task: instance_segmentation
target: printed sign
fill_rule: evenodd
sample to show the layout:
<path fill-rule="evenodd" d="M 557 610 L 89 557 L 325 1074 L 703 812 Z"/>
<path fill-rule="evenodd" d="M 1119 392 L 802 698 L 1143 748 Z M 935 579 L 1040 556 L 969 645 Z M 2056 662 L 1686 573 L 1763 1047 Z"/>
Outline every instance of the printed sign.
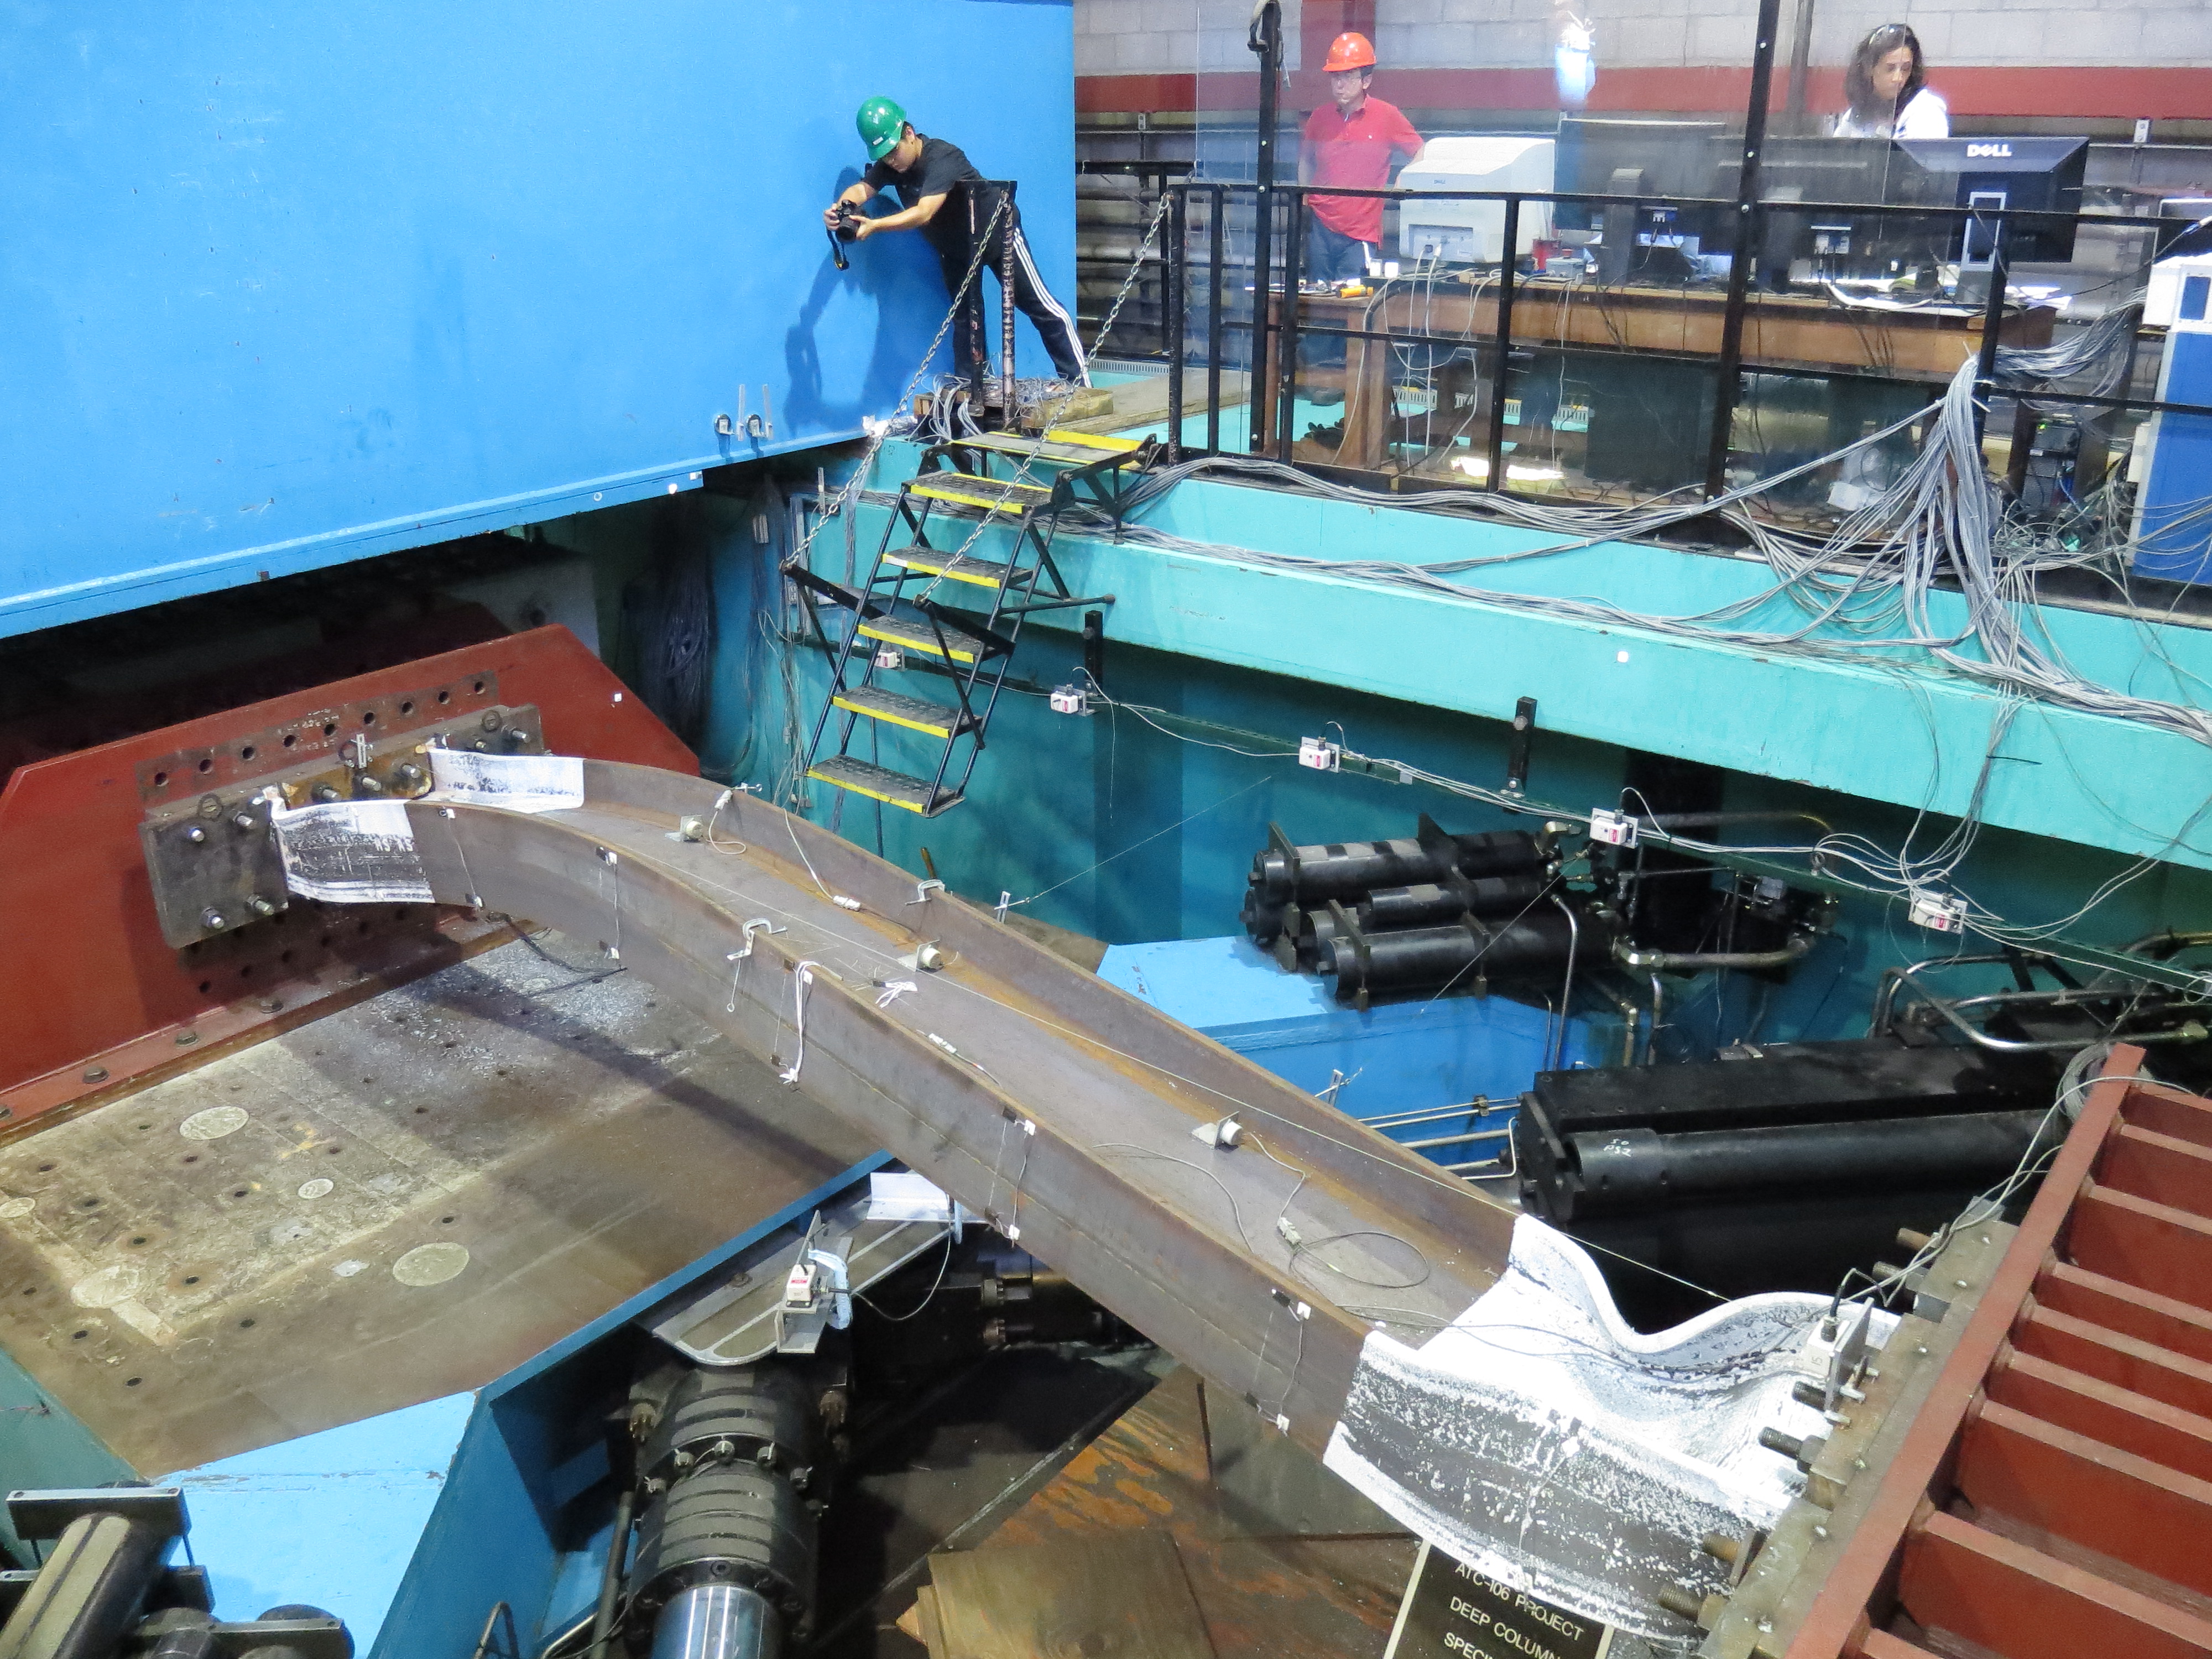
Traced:
<path fill-rule="evenodd" d="M 1495 1581 L 1424 1542 L 1383 1659 L 1603 1659 L 1611 1646 L 1613 1629 L 1585 1616 L 1572 1613 Z"/>

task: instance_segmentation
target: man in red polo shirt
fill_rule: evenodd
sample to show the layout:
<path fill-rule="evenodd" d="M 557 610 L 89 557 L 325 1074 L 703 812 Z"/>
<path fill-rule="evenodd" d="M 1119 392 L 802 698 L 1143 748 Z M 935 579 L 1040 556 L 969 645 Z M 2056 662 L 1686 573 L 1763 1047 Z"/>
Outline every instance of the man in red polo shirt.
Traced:
<path fill-rule="evenodd" d="M 1333 103 L 1313 112 L 1304 130 L 1298 172 L 1301 184 L 1378 189 L 1388 185 L 1393 155 L 1412 158 L 1424 142 L 1396 106 L 1368 94 L 1376 59 L 1373 46 L 1363 34 L 1346 32 L 1333 42 L 1324 65 Z M 1314 280 L 1340 280 L 1365 275 L 1366 263 L 1379 253 L 1384 204 L 1377 198 L 1314 197 L 1303 276 Z"/>

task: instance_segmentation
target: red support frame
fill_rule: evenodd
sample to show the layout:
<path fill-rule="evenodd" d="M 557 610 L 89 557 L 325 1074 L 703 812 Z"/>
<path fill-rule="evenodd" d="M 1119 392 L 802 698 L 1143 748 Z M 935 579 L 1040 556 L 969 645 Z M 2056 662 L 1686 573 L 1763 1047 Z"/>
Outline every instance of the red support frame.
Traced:
<path fill-rule="evenodd" d="M 696 773 L 696 757 L 567 629 L 556 625 L 487 640 L 16 768 L 0 793 L 0 910 L 11 937 L 0 964 L 5 1042 L 0 1042 L 0 1134 L 12 1133 L 196 1063 L 212 1050 L 240 1046 L 446 964 L 497 939 L 502 927 L 464 911 L 428 906 L 350 907 L 328 927 L 305 906 L 184 952 L 165 944 L 157 921 L 137 829 L 149 805 L 276 767 L 242 750 L 246 736 L 284 727 L 303 735 L 281 763 L 289 768 L 347 738 L 347 720 L 375 710 L 389 734 L 497 703 L 537 706 L 550 750 Z M 191 771 L 167 777 L 164 763 L 188 756 Z M 427 688 L 434 695 L 404 716 L 397 709 Z"/>
<path fill-rule="evenodd" d="M 1886 1468 L 1866 1474 L 1875 1485 L 1838 1559 L 1787 1644 L 1788 1659 L 1899 1659 L 1919 1651 L 1968 1650 L 2006 1659 L 2069 1659 L 2103 1654 L 2212 1659 L 2212 1103 L 2136 1078 L 2141 1051 L 2122 1047 L 2109 1060 L 2009 1246 Z"/>

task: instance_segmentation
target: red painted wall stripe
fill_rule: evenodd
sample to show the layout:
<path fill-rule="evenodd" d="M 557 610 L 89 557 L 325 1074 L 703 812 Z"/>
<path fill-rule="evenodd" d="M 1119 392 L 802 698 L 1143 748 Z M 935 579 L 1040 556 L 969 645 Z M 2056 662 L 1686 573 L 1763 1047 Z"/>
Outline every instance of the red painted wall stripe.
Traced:
<path fill-rule="evenodd" d="M 1958 116 L 2186 119 L 2212 118 L 2212 69 L 2131 67 L 1939 68 L 1930 80 Z M 1376 93 L 1403 106 L 1419 109 L 1548 110 L 1558 106 L 1552 73 L 1546 69 L 1385 68 L 1376 76 Z M 1077 107 L 1079 113 L 1250 110 L 1257 105 L 1255 74 L 1085 76 L 1077 80 Z M 1591 111 L 1740 111 L 1747 99 L 1749 70 L 1737 67 L 1601 69 L 1589 107 Z M 1291 76 L 1285 111 L 1313 108 L 1326 97 L 1317 70 Z M 1839 76 L 1814 75 L 1811 97 L 1814 108 L 1827 109 L 1839 101 Z"/>

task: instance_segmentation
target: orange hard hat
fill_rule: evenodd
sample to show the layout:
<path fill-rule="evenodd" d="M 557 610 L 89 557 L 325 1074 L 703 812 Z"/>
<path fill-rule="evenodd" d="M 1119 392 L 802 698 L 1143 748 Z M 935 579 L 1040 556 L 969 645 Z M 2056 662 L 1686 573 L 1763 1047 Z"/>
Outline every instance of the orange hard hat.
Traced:
<path fill-rule="evenodd" d="M 1373 44 L 1364 35 L 1354 31 L 1340 34 L 1332 42 L 1323 68 L 1328 73 L 1375 67 L 1376 60 Z"/>

